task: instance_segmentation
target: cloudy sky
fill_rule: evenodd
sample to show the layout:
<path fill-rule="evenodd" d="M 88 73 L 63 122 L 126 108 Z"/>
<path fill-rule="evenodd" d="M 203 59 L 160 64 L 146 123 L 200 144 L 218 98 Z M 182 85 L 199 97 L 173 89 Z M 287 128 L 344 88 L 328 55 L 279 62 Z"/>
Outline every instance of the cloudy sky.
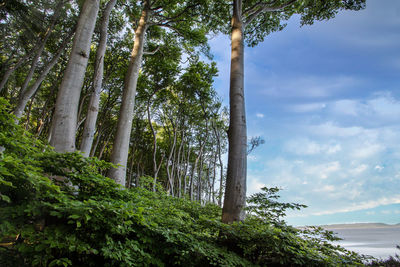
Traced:
<path fill-rule="evenodd" d="M 271 35 L 255 48 L 245 48 L 245 82 L 248 136 L 262 136 L 267 142 L 248 157 L 248 193 L 258 192 L 262 186 L 277 186 L 283 189 L 281 193 L 283 201 L 300 203 L 308 205 L 307 209 L 288 214 L 287 221 L 293 225 L 369 222 L 400 223 L 400 0 L 367 0 L 367 9 L 357 12 L 340 12 L 335 19 L 300 28 L 298 18 L 291 18 L 285 30 Z M 214 85 L 227 104 L 228 102 L 230 45 L 228 36 L 217 36 L 210 42 L 220 71 Z"/>

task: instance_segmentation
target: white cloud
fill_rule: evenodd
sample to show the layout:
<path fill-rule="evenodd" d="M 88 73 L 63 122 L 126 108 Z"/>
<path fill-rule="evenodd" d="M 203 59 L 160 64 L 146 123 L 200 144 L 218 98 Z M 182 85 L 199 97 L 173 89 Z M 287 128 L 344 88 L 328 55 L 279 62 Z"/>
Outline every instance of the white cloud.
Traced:
<path fill-rule="evenodd" d="M 335 162 L 330 162 L 317 165 L 313 165 L 305 167 L 304 170 L 305 173 L 308 174 L 314 175 L 322 179 L 326 179 L 333 173 L 338 172 L 341 168 L 341 164 L 337 161 L 333 161 Z"/>
<path fill-rule="evenodd" d="M 342 99 L 344 100 L 339 100 L 331 104 L 330 108 L 332 112 L 338 114 L 354 116 L 358 116 L 361 108 L 362 109 L 364 110 L 364 108 L 358 101 L 346 99 Z"/>
<path fill-rule="evenodd" d="M 266 185 L 259 180 L 259 179 L 255 177 L 249 176 L 248 179 L 249 177 L 247 184 L 247 195 L 249 195 L 260 192 L 262 190 L 260 189 L 266 186 Z"/>
<path fill-rule="evenodd" d="M 321 110 L 325 108 L 327 104 L 323 103 L 309 103 L 307 104 L 300 104 L 292 105 L 288 107 L 289 110 L 298 113 L 302 113 L 313 112 Z"/>
<path fill-rule="evenodd" d="M 400 115 L 400 101 L 394 98 L 390 92 L 377 92 L 369 99 L 364 100 L 358 99 L 343 99 L 335 101 L 328 103 L 327 108 L 333 115 L 346 116 L 357 117 L 363 120 L 357 123 L 383 123 L 388 122 L 399 121 Z"/>
<path fill-rule="evenodd" d="M 323 188 L 317 189 L 321 192 L 332 192 L 336 190 L 336 187 L 332 185 L 326 185 L 322 187 Z"/>
<path fill-rule="evenodd" d="M 375 208 L 379 206 L 393 204 L 399 204 L 400 202 L 400 195 L 395 195 L 397 196 L 389 197 L 391 198 L 384 197 L 377 200 L 374 200 L 362 202 L 350 205 L 349 207 L 340 208 L 328 210 L 320 212 L 313 213 L 312 215 L 323 215 L 339 213 L 344 212 L 349 212 L 367 209 Z"/>
<path fill-rule="evenodd" d="M 384 151 L 385 147 L 383 145 L 379 144 L 373 144 L 365 143 L 360 146 L 355 150 L 352 152 L 351 156 L 357 158 L 368 158 L 374 156 L 375 156 L 383 151 Z"/>
<path fill-rule="evenodd" d="M 358 175 L 362 173 L 368 169 L 368 165 L 364 164 L 362 164 L 358 166 L 353 169 L 350 170 L 350 173 L 354 175 Z"/>
<path fill-rule="evenodd" d="M 357 136 L 361 134 L 363 132 L 363 128 L 355 126 L 349 127 L 341 127 L 337 125 L 333 122 L 332 121 L 328 121 L 328 122 L 322 124 L 311 126 L 309 127 L 311 132 L 314 134 L 326 136 L 343 137 L 348 137 Z"/>
<path fill-rule="evenodd" d="M 253 155 L 248 155 L 247 157 L 248 161 L 255 161 L 253 162 L 257 161 L 257 157 Z"/>
<path fill-rule="evenodd" d="M 256 117 L 259 118 L 264 118 L 264 114 L 260 113 L 256 113 Z"/>
<path fill-rule="evenodd" d="M 374 169 L 378 171 L 379 172 L 383 170 L 385 168 L 383 166 L 377 165 L 376 165 Z"/>
<path fill-rule="evenodd" d="M 306 155 L 329 154 L 333 154 L 338 152 L 342 149 L 340 144 L 336 143 L 329 142 L 328 144 L 322 144 L 318 143 L 315 141 L 310 140 L 307 138 L 296 138 L 298 139 L 293 139 L 286 142 L 284 146 L 285 150 L 291 153 L 298 155 Z"/>
<path fill-rule="evenodd" d="M 309 99 L 328 97 L 352 87 L 363 83 L 355 77 L 342 75 L 330 77 L 314 76 L 306 76 L 294 77 L 291 79 L 282 80 L 269 73 L 260 73 L 256 74 L 263 77 L 257 77 L 251 80 L 259 81 L 262 84 L 258 84 L 257 87 L 262 88 L 261 93 L 268 96 L 283 98 L 288 98 L 297 97 Z"/>

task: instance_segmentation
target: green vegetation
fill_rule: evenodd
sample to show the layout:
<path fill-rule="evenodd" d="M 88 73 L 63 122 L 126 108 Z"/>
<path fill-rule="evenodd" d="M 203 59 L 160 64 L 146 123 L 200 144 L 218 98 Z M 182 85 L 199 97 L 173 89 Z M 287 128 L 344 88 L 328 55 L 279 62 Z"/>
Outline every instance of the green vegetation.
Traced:
<path fill-rule="evenodd" d="M 249 198 L 248 215 L 244 221 L 227 224 L 221 223 L 221 208 L 213 204 L 202 205 L 197 202 L 169 196 L 159 185 L 157 193 L 149 190 L 154 180 L 150 177 L 142 177 L 140 182 L 142 186 L 129 189 L 123 188 L 112 180 L 101 175 L 111 165 L 95 158 L 86 158 L 77 152 L 61 154 L 34 138 L 20 126 L 15 124 L 15 117 L 9 113 L 8 103 L 0 98 L 0 144 L 2 148 L 0 166 L 0 266 L 209 266 L 346 266 L 361 265 L 363 257 L 337 246 L 333 246 L 328 242 L 336 239 L 331 233 L 318 228 L 299 230 L 287 225 L 281 218 L 286 209 L 301 209 L 299 204 L 278 203 L 277 188 L 267 189 Z"/>

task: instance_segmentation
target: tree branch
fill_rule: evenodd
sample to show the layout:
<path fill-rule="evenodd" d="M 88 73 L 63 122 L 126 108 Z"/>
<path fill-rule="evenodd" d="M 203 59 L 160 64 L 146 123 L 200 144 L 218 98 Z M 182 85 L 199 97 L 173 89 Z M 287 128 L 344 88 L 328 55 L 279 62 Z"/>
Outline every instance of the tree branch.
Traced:
<path fill-rule="evenodd" d="M 153 55 L 159 51 L 160 47 L 161 46 L 156 46 L 158 47 L 154 50 L 150 52 L 143 52 L 143 55 Z"/>
<path fill-rule="evenodd" d="M 282 5 L 274 7 L 268 6 L 270 5 L 259 3 L 261 4 L 257 5 L 252 9 L 255 9 L 251 12 L 243 23 L 243 27 L 245 27 L 252 22 L 255 18 L 262 13 L 269 12 L 281 11 L 287 7 L 298 1 L 299 0 L 292 0 Z"/>

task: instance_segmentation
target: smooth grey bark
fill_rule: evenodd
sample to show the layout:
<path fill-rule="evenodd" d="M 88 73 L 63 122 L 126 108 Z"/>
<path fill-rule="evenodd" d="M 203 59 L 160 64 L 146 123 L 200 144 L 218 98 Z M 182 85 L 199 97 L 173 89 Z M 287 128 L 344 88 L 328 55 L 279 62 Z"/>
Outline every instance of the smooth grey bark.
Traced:
<path fill-rule="evenodd" d="M 126 173 L 126 169 L 129 147 L 129 142 L 132 125 L 132 121 L 138 77 L 142 60 L 144 43 L 146 30 L 148 26 L 148 20 L 150 9 L 148 0 L 144 0 L 144 5 L 137 29 L 136 28 L 135 35 L 134 46 L 131 55 L 128 71 L 125 78 L 124 88 L 122 98 L 122 103 L 120 109 L 116 133 L 111 157 L 110 161 L 114 164 L 119 166 L 117 168 L 113 168 L 108 171 L 108 177 L 112 178 L 119 184 L 123 186 L 125 185 Z"/>
<path fill-rule="evenodd" d="M 243 28 L 241 15 L 242 5 L 242 0 L 233 0 L 232 30 L 231 35 L 231 59 L 230 82 L 230 121 L 228 133 L 229 148 L 228 151 L 228 165 L 224 203 L 222 214 L 222 222 L 226 223 L 230 223 L 243 220 L 245 215 L 244 211 L 246 194 L 247 145 L 246 121 L 244 95 L 244 51 Z"/>
<path fill-rule="evenodd" d="M 154 193 L 156 189 L 156 183 L 157 181 L 159 168 L 157 166 L 157 158 L 156 160 L 157 152 L 157 139 L 156 132 L 152 124 L 150 110 L 150 105 L 151 97 L 155 94 L 152 94 L 149 98 L 147 102 L 147 116 L 149 125 L 152 133 L 153 139 L 153 151 L 152 155 L 153 167 L 153 187 L 152 189 Z"/>
<path fill-rule="evenodd" d="M 182 170 L 181 161 L 183 161 L 184 155 L 184 151 L 182 152 L 184 142 L 185 134 L 184 136 L 184 131 L 182 131 L 181 140 L 178 150 L 177 161 L 175 166 L 176 166 L 177 179 L 178 183 L 178 190 L 177 195 L 178 193 L 178 198 L 181 198 L 182 188 Z M 182 160 L 181 158 L 182 156 Z"/>
<path fill-rule="evenodd" d="M 183 195 L 185 198 L 187 191 L 187 177 L 188 179 L 187 175 L 190 161 L 190 154 L 191 150 L 190 146 L 190 142 L 188 142 L 187 147 L 188 145 L 187 153 L 186 162 L 184 170 L 184 180 Z"/>
<path fill-rule="evenodd" d="M 36 92 L 41 84 L 47 76 L 47 75 L 50 71 L 55 65 L 58 61 L 65 49 L 69 42 L 69 38 L 70 38 L 73 32 L 71 32 L 71 33 L 67 35 L 63 42 L 60 46 L 51 60 L 46 66 L 43 70 L 40 75 L 32 85 L 25 90 L 21 91 L 16 108 L 14 110 L 14 114 L 17 118 L 21 118 L 26 105 L 31 98 Z"/>
<path fill-rule="evenodd" d="M 79 18 L 70 56 L 57 97 L 52 126 L 50 145 L 54 146 L 57 152 L 71 152 L 75 150 L 75 140 L 79 100 L 89 56 L 92 37 L 99 8 L 99 4 L 100 0 L 85 0 Z"/>
<path fill-rule="evenodd" d="M 81 141 L 80 150 L 86 158 L 88 157 L 92 146 L 95 132 L 96 123 L 98 115 L 99 109 L 100 96 L 102 85 L 104 69 L 104 58 L 106 50 L 107 40 L 108 35 L 107 33 L 109 22 L 110 14 L 116 3 L 116 0 L 110 0 L 107 4 L 102 17 L 100 29 L 100 39 L 96 54 L 94 79 L 93 84 L 93 91 L 90 98 L 89 104 Z"/>
<path fill-rule="evenodd" d="M 203 151 L 204 146 L 206 142 L 205 141 L 200 144 L 200 147 L 198 155 L 195 160 L 194 166 L 192 166 L 192 170 L 190 180 L 190 198 L 192 202 L 194 199 L 194 185 L 193 180 L 194 182 L 194 176 L 195 172 L 198 168 L 198 163 L 201 157 L 202 157 Z M 208 121 L 207 124 L 206 128 L 208 129 Z M 199 180 L 199 182 L 201 178 L 200 176 Z M 201 175 L 201 171 L 200 174 L 198 175 Z M 199 189 L 198 191 L 200 191 Z"/>
<path fill-rule="evenodd" d="M 101 133 L 103 132 L 98 130 L 97 133 L 96 141 L 95 142 L 91 149 L 91 151 L 89 155 L 91 157 L 93 157 L 95 153 L 100 140 L 103 133 Z"/>
<path fill-rule="evenodd" d="M 177 130 L 175 126 L 173 124 L 174 130 L 173 128 L 173 133 L 174 137 L 173 138 L 173 142 L 169 155 L 167 159 L 167 165 L 166 163 L 167 170 L 167 174 L 169 183 L 170 193 L 173 197 L 174 195 L 174 184 L 173 169 L 173 165 L 170 170 L 169 164 L 175 151 L 177 135 Z"/>
<path fill-rule="evenodd" d="M 199 160 L 200 164 L 199 168 L 197 168 L 198 175 L 197 180 L 198 180 L 197 185 L 197 202 L 198 200 L 201 204 L 202 188 L 202 183 L 203 165 L 203 153 L 200 153 L 200 157 Z M 202 149 L 203 147 L 205 145 L 202 145 Z"/>
<path fill-rule="evenodd" d="M 217 160 L 217 153 L 213 152 L 215 153 L 214 157 L 213 166 L 213 178 L 211 191 L 212 193 L 212 203 L 215 203 L 215 184 L 216 176 Z"/>
<path fill-rule="evenodd" d="M 224 175 L 223 166 L 222 155 L 221 142 L 221 138 L 220 134 L 217 130 L 216 126 L 213 123 L 213 129 L 216 137 L 217 145 L 217 150 L 218 158 L 220 169 L 220 182 L 219 187 L 218 202 L 218 206 L 222 207 L 223 186 L 223 179 Z"/>

